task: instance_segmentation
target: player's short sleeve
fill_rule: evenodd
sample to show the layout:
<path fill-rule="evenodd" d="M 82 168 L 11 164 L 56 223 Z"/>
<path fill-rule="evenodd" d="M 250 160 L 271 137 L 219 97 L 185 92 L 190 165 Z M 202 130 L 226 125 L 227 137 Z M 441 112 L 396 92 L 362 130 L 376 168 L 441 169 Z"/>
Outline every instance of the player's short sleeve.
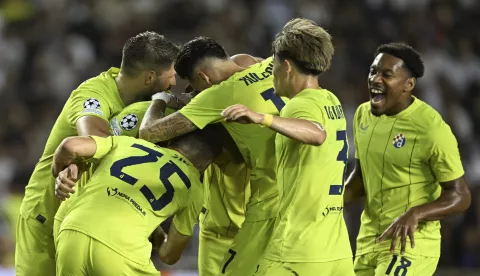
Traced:
<path fill-rule="evenodd" d="M 203 186 L 199 181 L 201 180 L 194 180 L 199 182 L 197 183 L 192 183 L 189 200 L 188 204 L 185 207 L 175 214 L 173 221 L 175 227 L 180 234 L 187 236 L 193 236 L 194 227 L 198 222 L 203 203 L 203 192 L 201 188 Z"/>
<path fill-rule="evenodd" d="M 75 127 L 78 119 L 84 116 L 96 116 L 108 121 L 111 115 L 110 112 L 111 109 L 108 100 L 98 92 L 93 90 L 81 89 L 79 88 L 73 92 L 69 100 L 67 108 L 67 117 L 68 121 L 71 125 Z"/>
<path fill-rule="evenodd" d="M 320 106 L 324 105 L 321 98 L 313 97 L 295 97 L 286 103 L 285 107 L 281 110 L 281 117 L 290 118 L 302 119 L 314 122 L 319 123 L 323 126 L 325 125 L 325 115 L 322 110 Z"/>
<path fill-rule="evenodd" d="M 191 121 L 197 128 L 202 129 L 209 124 L 220 122 L 223 118 L 220 113 L 226 108 L 237 103 L 234 99 L 234 90 L 235 82 L 227 80 L 219 85 L 216 85 L 203 91 L 196 96 L 185 106 L 179 112 Z"/>
<path fill-rule="evenodd" d="M 429 163 L 430 161 L 430 166 L 438 182 L 445 182 L 457 179 L 464 175 L 464 172 L 460 157 L 457 141 L 449 126 L 444 122 L 442 121 L 440 126 L 435 126 L 432 131 L 428 132 L 430 146 L 429 148 L 430 154 Z"/>
<path fill-rule="evenodd" d="M 97 160 L 102 158 L 112 149 L 114 145 L 114 141 L 113 136 L 105 137 L 93 136 L 89 136 L 95 141 L 96 145 L 96 149 L 95 153 L 91 159 L 93 160 Z"/>

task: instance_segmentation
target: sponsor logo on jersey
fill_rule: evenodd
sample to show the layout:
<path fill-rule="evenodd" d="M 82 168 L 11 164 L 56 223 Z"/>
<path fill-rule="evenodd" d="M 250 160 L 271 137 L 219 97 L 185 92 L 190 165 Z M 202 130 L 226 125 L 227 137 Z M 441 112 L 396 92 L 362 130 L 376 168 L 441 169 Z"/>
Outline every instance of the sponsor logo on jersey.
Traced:
<path fill-rule="evenodd" d="M 344 207 L 342 206 L 329 206 L 325 208 L 324 212 L 322 212 L 322 214 L 325 218 L 328 214 L 333 213 L 337 213 L 337 214 L 342 212 Z"/>
<path fill-rule="evenodd" d="M 118 190 L 118 188 L 113 188 L 107 187 L 106 189 L 108 197 L 114 197 L 125 201 L 126 202 L 130 203 L 134 209 L 140 213 L 141 215 L 146 216 L 146 213 L 140 205 L 132 198 L 128 195 Z"/>
<path fill-rule="evenodd" d="M 362 132 L 364 132 L 368 129 L 369 125 L 364 126 L 362 121 L 360 124 L 360 128 Z"/>
<path fill-rule="evenodd" d="M 402 134 L 398 134 L 394 136 L 393 140 L 393 144 L 395 148 L 400 148 L 404 146 L 406 142 L 406 139 L 404 135 Z"/>

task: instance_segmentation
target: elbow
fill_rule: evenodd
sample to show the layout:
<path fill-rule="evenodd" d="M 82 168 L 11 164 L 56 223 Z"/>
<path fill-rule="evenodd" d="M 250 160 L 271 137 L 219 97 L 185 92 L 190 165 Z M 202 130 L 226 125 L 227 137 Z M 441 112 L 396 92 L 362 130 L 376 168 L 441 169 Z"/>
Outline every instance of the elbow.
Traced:
<path fill-rule="evenodd" d="M 466 190 L 461 194 L 460 201 L 460 205 L 459 212 L 464 212 L 470 207 L 471 203 L 471 196 L 470 192 L 468 188 L 466 188 Z"/>
<path fill-rule="evenodd" d="M 146 140 L 148 140 L 149 136 L 148 134 L 149 132 L 148 126 L 141 126 L 139 129 L 139 138 Z"/>
<path fill-rule="evenodd" d="M 75 137 L 69 137 L 64 139 L 59 147 L 59 149 L 63 152 L 69 153 L 71 154 L 76 152 L 76 146 Z"/>
<path fill-rule="evenodd" d="M 325 133 L 321 133 L 313 135 L 306 141 L 304 141 L 304 143 L 309 145 L 316 146 L 320 146 L 325 142 L 326 138 L 326 137 Z"/>

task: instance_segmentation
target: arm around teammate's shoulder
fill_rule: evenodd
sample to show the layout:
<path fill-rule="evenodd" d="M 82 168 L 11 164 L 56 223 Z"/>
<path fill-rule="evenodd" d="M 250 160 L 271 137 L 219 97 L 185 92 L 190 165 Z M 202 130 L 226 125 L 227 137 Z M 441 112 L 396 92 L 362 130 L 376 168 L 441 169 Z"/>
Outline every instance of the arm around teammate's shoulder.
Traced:
<path fill-rule="evenodd" d="M 364 186 L 362 173 L 361 169 L 361 165 L 359 159 L 355 159 L 355 167 L 354 169 L 346 181 L 345 186 L 344 196 L 344 200 L 345 204 L 347 204 L 360 198 L 364 196 L 365 196 L 365 190 Z"/>

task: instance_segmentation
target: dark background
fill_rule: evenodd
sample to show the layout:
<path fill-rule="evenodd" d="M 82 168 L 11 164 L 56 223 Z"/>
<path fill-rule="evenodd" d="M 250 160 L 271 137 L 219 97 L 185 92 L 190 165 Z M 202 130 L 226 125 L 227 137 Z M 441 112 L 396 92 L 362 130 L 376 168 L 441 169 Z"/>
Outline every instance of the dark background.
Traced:
<path fill-rule="evenodd" d="M 46 139 L 54 122 L 70 92 L 84 80 L 120 64 L 122 44 L 131 36 L 146 30 L 156 31 L 179 43 L 183 43 L 195 36 L 206 35 L 218 40 L 230 54 L 245 53 L 265 57 L 269 55 L 271 42 L 276 34 L 290 18 L 301 16 L 314 20 L 331 33 L 336 51 L 331 69 L 321 77 L 321 85 L 337 94 L 342 102 L 348 119 L 350 131 L 351 159 L 354 153 L 351 129 L 352 116 L 357 106 L 368 99 L 366 80 L 376 47 L 380 44 L 393 41 L 405 41 L 421 51 L 426 65 L 426 75 L 419 80 L 415 94 L 438 110 L 450 125 L 457 137 L 467 178 L 473 193 L 473 204 L 466 214 L 442 221 L 442 254 L 438 276 L 450 268 L 480 267 L 480 144 L 477 137 L 480 133 L 480 1 L 472 0 L 447 1 L 435 0 L 299 0 L 295 1 L 279 0 L 86 0 L 2 0 L 0 5 L 0 203 L 4 214 L 0 229 L 0 264 L 7 269 L 13 266 L 14 232 L 19 203 L 33 168 L 43 150 Z M 196 266 L 197 240 L 193 240 L 177 268 L 194 270 Z M 345 210 L 353 242 L 359 226 L 359 206 L 350 206 Z M 182 91 L 183 85 L 180 81 L 176 91 Z"/>

